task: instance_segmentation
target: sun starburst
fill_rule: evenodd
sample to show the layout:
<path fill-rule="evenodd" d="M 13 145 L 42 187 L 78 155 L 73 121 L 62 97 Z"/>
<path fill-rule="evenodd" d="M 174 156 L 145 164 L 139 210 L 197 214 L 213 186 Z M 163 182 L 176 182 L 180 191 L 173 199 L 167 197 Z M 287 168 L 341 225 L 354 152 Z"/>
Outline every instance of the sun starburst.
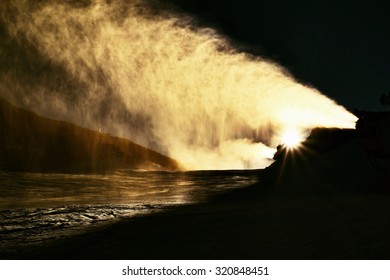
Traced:
<path fill-rule="evenodd" d="M 285 130 L 284 131 L 281 135 L 281 140 L 282 144 L 286 146 L 290 149 L 292 149 L 297 148 L 304 139 L 304 135 L 297 129 L 293 128 L 289 128 Z"/>

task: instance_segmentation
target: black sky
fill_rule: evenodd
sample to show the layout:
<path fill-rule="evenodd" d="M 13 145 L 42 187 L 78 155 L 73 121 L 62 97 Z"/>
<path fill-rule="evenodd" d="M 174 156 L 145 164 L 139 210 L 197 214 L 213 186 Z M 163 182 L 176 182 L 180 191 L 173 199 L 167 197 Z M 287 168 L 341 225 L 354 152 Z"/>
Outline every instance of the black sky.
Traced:
<path fill-rule="evenodd" d="M 256 54 L 260 54 L 277 62 L 285 67 L 301 82 L 312 85 L 350 110 L 355 108 L 367 110 L 386 110 L 390 109 L 379 104 L 379 98 L 382 93 L 387 93 L 390 89 L 390 4 L 386 1 L 356 1 L 344 0 L 336 1 L 302 0 L 295 1 L 281 0 L 258 1 L 252 0 L 169 0 L 181 11 L 195 16 L 201 25 L 214 27 L 226 35 L 236 44 L 246 46 L 248 51 Z"/>

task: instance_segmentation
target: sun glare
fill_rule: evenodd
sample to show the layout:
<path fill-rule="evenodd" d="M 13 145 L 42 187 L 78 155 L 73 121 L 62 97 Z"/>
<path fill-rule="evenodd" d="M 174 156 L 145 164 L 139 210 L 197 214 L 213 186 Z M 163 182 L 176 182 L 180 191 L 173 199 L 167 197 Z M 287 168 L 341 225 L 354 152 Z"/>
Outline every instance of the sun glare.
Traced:
<path fill-rule="evenodd" d="M 281 137 L 282 144 L 286 145 L 289 148 L 294 148 L 298 146 L 304 139 L 304 136 L 296 129 L 295 129 L 290 128 L 285 130 Z"/>

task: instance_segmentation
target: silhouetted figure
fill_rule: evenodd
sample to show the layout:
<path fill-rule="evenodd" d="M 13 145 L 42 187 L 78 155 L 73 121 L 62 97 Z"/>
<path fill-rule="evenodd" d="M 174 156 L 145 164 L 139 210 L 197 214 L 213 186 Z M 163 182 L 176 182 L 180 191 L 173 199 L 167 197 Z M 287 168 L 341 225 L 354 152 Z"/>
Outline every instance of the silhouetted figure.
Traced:
<path fill-rule="evenodd" d="M 276 149 L 277 149 L 276 153 L 274 154 L 273 159 L 276 161 L 282 160 L 282 159 L 286 158 L 287 149 L 285 145 L 279 144 L 281 145 L 278 145 Z"/>
<path fill-rule="evenodd" d="M 380 103 L 383 105 L 390 106 L 390 91 L 386 94 L 382 94 L 380 98 Z"/>
<path fill-rule="evenodd" d="M 365 151 L 372 166 L 377 170 L 388 175 L 390 180 L 390 112 L 369 112 L 359 111 L 357 115 L 360 118 L 356 124 L 356 129 L 361 138 L 363 148 Z M 388 188 L 387 191 L 390 191 Z"/>

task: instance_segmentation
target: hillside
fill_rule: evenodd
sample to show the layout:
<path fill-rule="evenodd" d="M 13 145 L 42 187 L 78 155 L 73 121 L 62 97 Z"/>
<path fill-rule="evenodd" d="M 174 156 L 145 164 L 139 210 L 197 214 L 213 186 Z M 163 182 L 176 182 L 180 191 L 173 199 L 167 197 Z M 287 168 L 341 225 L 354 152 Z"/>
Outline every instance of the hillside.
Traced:
<path fill-rule="evenodd" d="M 125 139 L 79 127 L 68 122 L 52 120 L 17 107 L 0 98 L 0 170 L 17 171 L 56 172 L 92 172 L 126 168 L 131 169 L 137 168 L 159 170 L 177 170 L 179 167 L 177 162 L 170 158 Z"/>

